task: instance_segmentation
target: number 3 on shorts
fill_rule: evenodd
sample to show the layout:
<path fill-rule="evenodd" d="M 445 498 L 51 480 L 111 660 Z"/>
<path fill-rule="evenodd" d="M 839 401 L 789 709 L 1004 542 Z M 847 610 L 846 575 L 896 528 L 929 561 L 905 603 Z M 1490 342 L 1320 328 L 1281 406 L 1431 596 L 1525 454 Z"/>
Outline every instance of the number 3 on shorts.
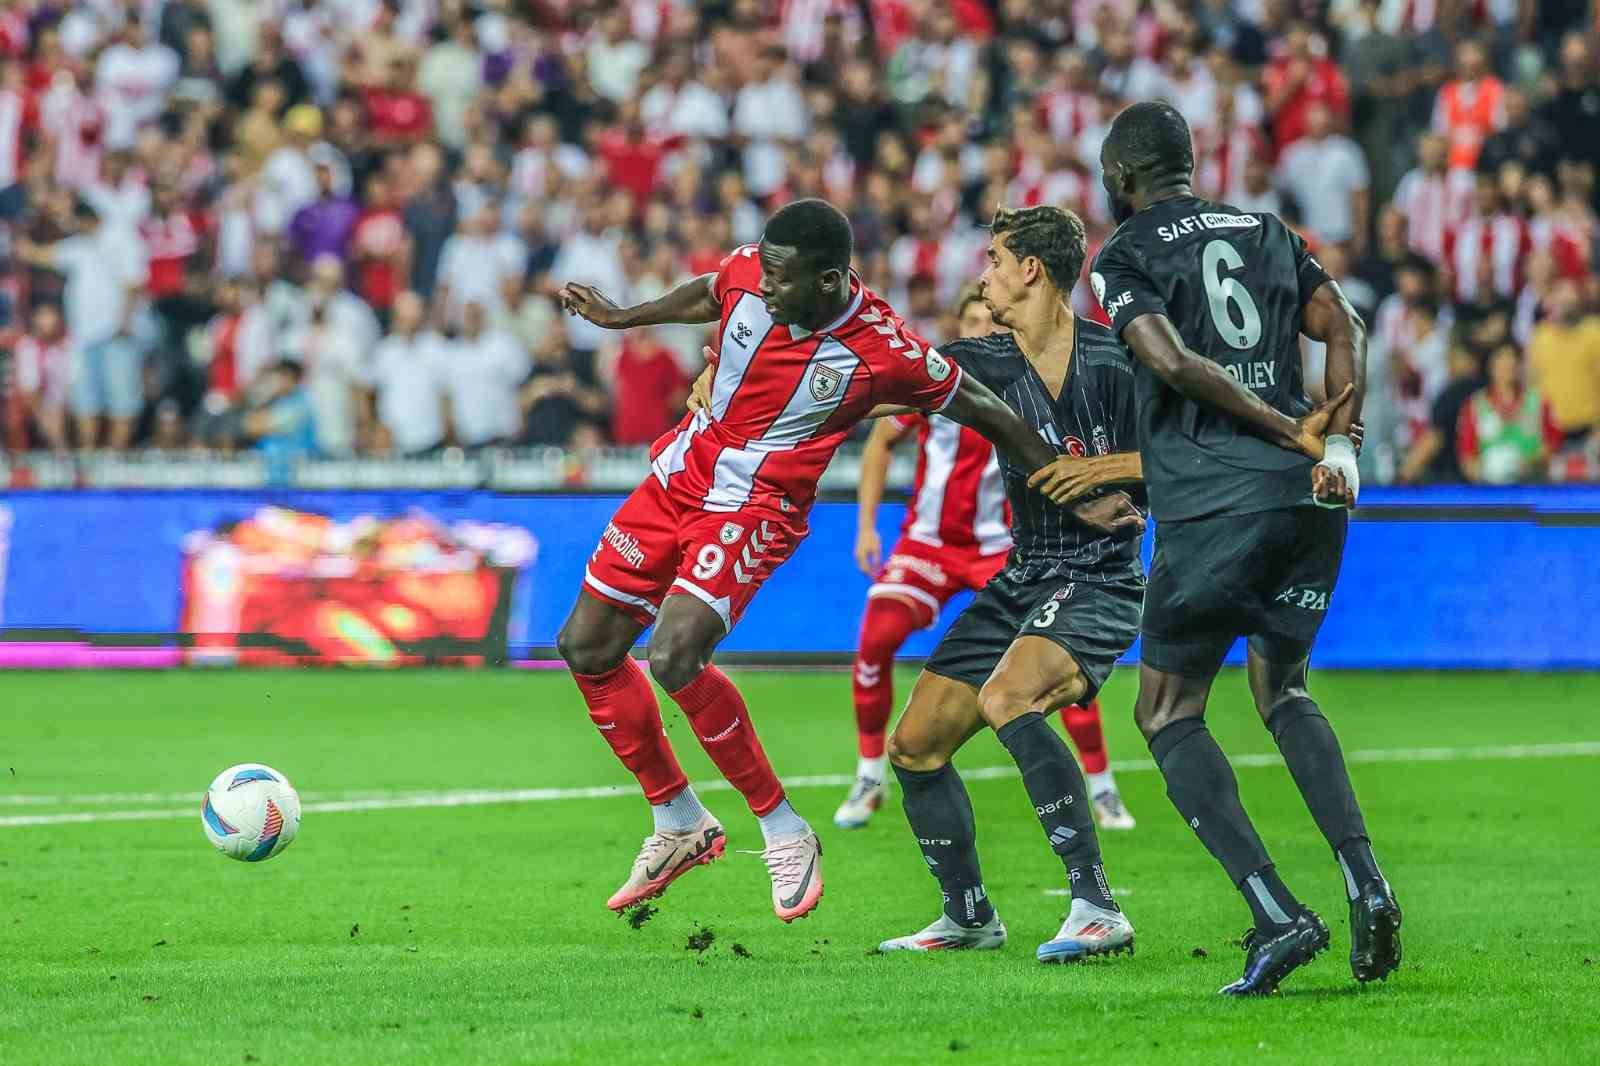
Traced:
<path fill-rule="evenodd" d="M 725 563 L 726 557 L 724 550 L 715 544 L 706 544 L 698 552 L 696 558 L 696 564 L 692 569 L 693 574 L 698 580 L 706 581 L 715 577 L 722 569 Z"/>
<path fill-rule="evenodd" d="M 1045 604 L 1040 613 L 1031 624 L 1037 628 L 1047 628 L 1053 625 L 1061 601 L 1052 599 Z"/>

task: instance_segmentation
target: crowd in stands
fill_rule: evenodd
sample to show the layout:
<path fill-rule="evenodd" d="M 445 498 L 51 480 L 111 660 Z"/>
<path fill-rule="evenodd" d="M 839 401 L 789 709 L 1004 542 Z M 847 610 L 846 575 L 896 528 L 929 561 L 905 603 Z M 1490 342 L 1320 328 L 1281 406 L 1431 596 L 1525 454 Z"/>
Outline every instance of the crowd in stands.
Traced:
<path fill-rule="evenodd" d="M 9 449 L 260 449 L 283 455 L 427 455 L 449 446 L 646 444 L 677 418 L 707 335 L 697 326 L 609 334 L 559 311 L 554 293 L 566 280 L 591 284 L 622 303 L 651 297 L 759 236 L 766 211 L 796 196 L 826 196 L 853 218 L 861 274 L 931 339 L 953 336 L 952 301 L 984 267 L 985 223 L 1001 205 L 1065 204 L 1085 217 L 1094 251 L 1112 227 L 1099 186 L 1098 149 L 1109 120 L 1130 101 L 1164 97 L 1183 111 L 1195 134 L 1198 194 L 1281 214 L 1306 236 L 1370 324 L 1365 467 L 1385 482 L 1600 480 L 1600 290 L 1595 281 L 1600 149 L 1600 38 L 1590 0 L 430 0 L 7 0 L 0 2 L 0 334 L 5 359 L 4 444 Z M 1074 294 L 1080 314 L 1102 317 L 1085 283 Z"/>

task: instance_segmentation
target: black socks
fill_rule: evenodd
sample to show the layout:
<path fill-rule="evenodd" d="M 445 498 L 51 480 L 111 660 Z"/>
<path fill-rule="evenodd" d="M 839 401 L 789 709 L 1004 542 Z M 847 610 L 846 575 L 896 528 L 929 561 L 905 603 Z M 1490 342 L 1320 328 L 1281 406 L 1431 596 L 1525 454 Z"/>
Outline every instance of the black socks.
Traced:
<path fill-rule="evenodd" d="M 999 728 L 996 734 L 1018 765 L 1027 792 L 1051 846 L 1066 866 L 1072 895 L 1111 911 L 1119 910 L 1107 885 L 1083 774 L 1069 749 L 1042 714 L 1029 711 Z"/>
<path fill-rule="evenodd" d="M 1302 907 L 1275 873 L 1264 846 L 1240 803 L 1237 781 L 1230 765 L 1201 718 L 1185 718 L 1169 724 L 1149 740 L 1150 749 L 1165 779 L 1169 799 L 1240 890 L 1252 910 L 1258 928 L 1264 929 L 1292 922 Z"/>
<path fill-rule="evenodd" d="M 1266 723 L 1312 816 L 1339 860 L 1349 898 L 1355 899 L 1362 885 L 1382 876 L 1373 857 L 1364 822 L 1336 736 L 1315 702 L 1305 697 L 1295 697 L 1280 704 Z"/>
<path fill-rule="evenodd" d="M 994 917 L 994 910 L 984 890 L 975 844 L 975 824 L 968 793 L 953 766 L 947 764 L 934 771 L 916 771 L 893 766 L 899 782 L 904 810 L 932 875 L 939 881 L 944 898 L 944 912 L 951 920 L 965 927 L 979 927 Z"/>

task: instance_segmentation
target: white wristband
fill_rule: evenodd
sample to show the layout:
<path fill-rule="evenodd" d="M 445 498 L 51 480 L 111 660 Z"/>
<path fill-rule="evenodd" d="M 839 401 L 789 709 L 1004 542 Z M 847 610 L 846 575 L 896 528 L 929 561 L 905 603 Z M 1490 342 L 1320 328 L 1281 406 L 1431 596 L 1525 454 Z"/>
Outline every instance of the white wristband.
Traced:
<path fill-rule="evenodd" d="M 1324 442 L 1324 457 L 1317 465 L 1325 467 L 1343 475 L 1353 499 L 1359 496 L 1359 475 L 1355 450 L 1348 435 L 1328 435 Z M 1345 507 L 1342 501 L 1325 501 L 1320 499 L 1316 501 L 1320 506 L 1332 509 Z"/>

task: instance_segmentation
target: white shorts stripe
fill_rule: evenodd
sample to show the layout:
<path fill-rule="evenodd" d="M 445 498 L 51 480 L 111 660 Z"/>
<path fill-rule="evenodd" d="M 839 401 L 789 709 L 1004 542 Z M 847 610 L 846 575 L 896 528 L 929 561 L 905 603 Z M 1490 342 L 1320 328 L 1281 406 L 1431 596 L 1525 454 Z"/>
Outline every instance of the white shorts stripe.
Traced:
<path fill-rule="evenodd" d="M 679 576 L 673 583 L 672 588 L 680 588 L 699 599 L 714 610 L 722 620 L 725 632 L 731 631 L 731 602 L 729 597 L 715 598 L 706 590 Z"/>
<path fill-rule="evenodd" d="M 941 606 L 936 598 L 924 590 L 907 584 L 883 582 L 876 582 L 868 588 L 868 599 L 883 596 L 906 596 L 926 605 L 937 619 Z"/>
<path fill-rule="evenodd" d="M 657 606 L 646 599 L 623 592 L 612 587 L 595 577 L 586 566 L 584 581 L 596 591 L 609 598 L 624 603 L 640 607 L 653 616 L 657 613 Z"/>

